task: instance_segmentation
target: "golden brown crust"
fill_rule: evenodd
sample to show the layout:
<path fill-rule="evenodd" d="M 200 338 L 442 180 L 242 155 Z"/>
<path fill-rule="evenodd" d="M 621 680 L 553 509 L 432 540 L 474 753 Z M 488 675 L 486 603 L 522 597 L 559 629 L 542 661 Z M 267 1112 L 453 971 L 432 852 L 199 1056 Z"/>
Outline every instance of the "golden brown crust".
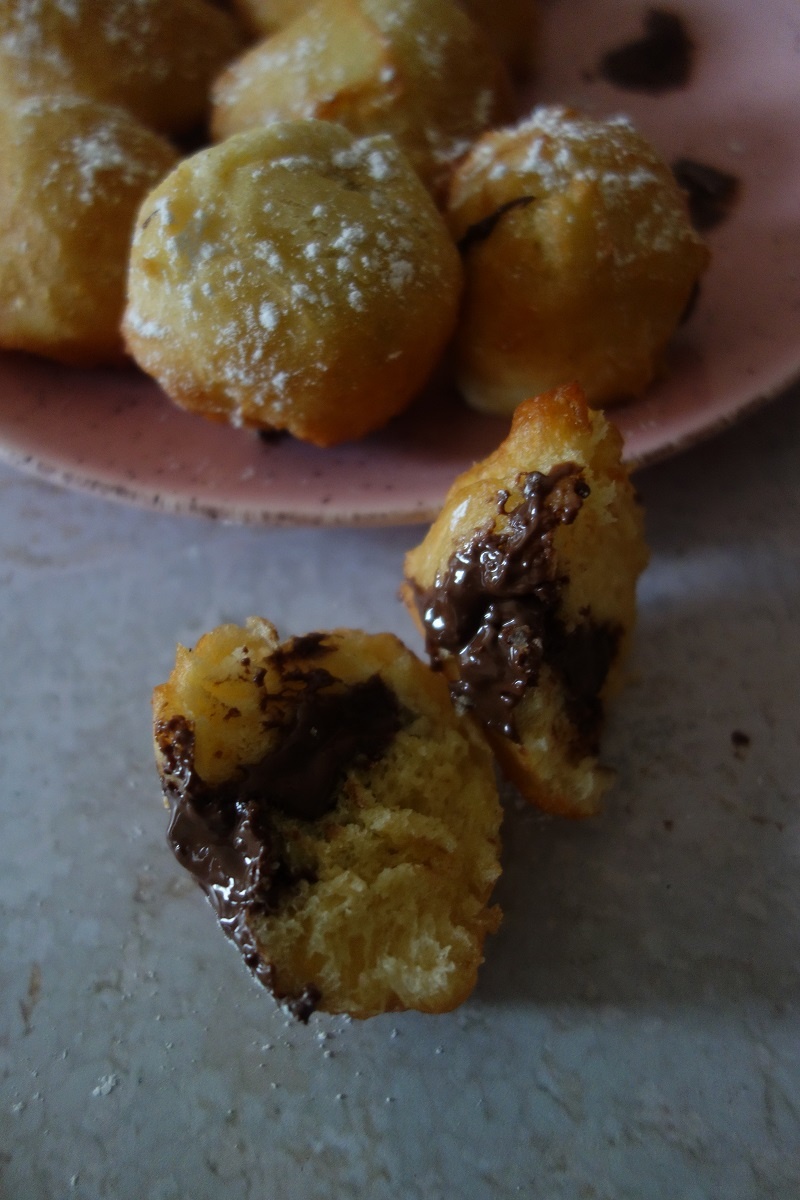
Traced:
<path fill-rule="evenodd" d="M 360 136 L 388 133 L 396 139 L 433 194 L 440 199 L 454 163 L 482 131 L 510 117 L 512 109 L 511 91 L 503 65 L 480 27 L 449 0 L 411 0 L 399 7 L 391 0 L 319 0 L 272 37 L 251 48 L 225 71 L 214 88 L 212 128 L 216 139 L 273 122 L 307 117 L 336 121 Z"/>
<path fill-rule="evenodd" d="M 233 424 L 284 430 L 323 447 L 377 430 L 408 404 L 426 381 L 455 325 L 461 288 L 460 259 L 439 213 L 395 143 L 389 138 L 358 139 L 339 126 L 318 120 L 284 123 L 242 134 L 185 160 L 143 204 L 132 249 L 124 336 L 135 358 L 181 406 Z"/>
<path fill-rule="evenodd" d="M 527 79 L 535 63 L 538 38 L 538 0 L 458 0 L 460 6 L 485 31 L 495 48 L 514 76 L 521 80 Z M 252 35 L 263 37 L 272 36 L 312 7 L 313 0 L 234 0 L 234 7 L 245 27 Z"/>
<path fill-rule="evenodd" d="M 0 0 L 0 76 L 3 88 L 20 97 L 69 92 L 126 109 L 146 125 L 161 132 L 176 133 L 191 129 L 206 117 L 211 80 L 241 46 L 241 36 L 231 16 L 205 0 L 136 0 L 72 0 L 68 6 L 56 0 Z"/>
<path fill-rule="evenodd" d="M 266 912 L 251 909 L 240 942 L 254 939 L 259 961 L 252 969 L 286 1002 L 312 996 L 314 1007 L 361 1018 L 407 1008 L 443 1013 L 461 1003 L 474 987 L 485 935 L 497 927 L 500 912 L 488 903 L 498 873 L 499 806 L 491 761 L 481 737 L 452 711 L 445 684 L 392 636 L 339 630 L 280 643 L 272 625 L 254 618 L 244 627 L 224 626 L 203 637 L 192 652 L 180 647 L 172 676 L 153 693 L 157 760 L 167 789 L 174 776 L 178 730 L 190 730 L 193 741 L 193 787 L 222 788 L 244 768 L 285 747 L 294 714 L 313 702 L 320 669 L 331 674 L 332 682 L 322 684 L 325 695 L 340 694 L 378 680 L 398 714 L 398 725 L 378 755 L 356 756 L 337 783 L 330 808 L 309 820 L 274 807 L 267 813 L 271 853 L 280 860 L 279 878 L 289 879 Z"/>
<path fill-rule="evenodd" d="M 561 524 L 554 532 L 551 578 L 566 581 L 560 589 L 556 616 L 563 629 L 619 629 L 614 658 L 599 697 L 602 704 L 617 686 L 635 618 L 635 585 L 646 560 L 641 511 L 620 456 L 621 436 L 599 413 L 590 413 L 580 388 L 572 385 L 524 402 L 516 411 L 508 438 L 489 456 L 459 477 L 451 487 L 442 510 L 423 541 L 406 557 L 404 598 L 421 629 L 420 610 L 434 585 L 442 579 L 455 551 L 469 546 L 478 531 L 504 532 L 520 492 L 520 478 L 533 471 L 548 475 L 562 463 L 576 464 L 590 490 L 572 524 Z M 519 742 L 489 728 L 487 735 L 504 771 L 530 801 L 549 811 L 577 817 L 594 812 L 611 778 L 594 751 L 577 747 L 564 682 L 546 658 L 534 686 L 528 688 L 515 713 Z M 452 682 L 462 676 L 455 656 L 444 655 L 442 668 Z M 507 491 L 509 498 L 501 512 L 498 508 L 498 496 Z"/>
<path fill-rule="evenodd" d="M 178 160 L 173 147 L 122 110 L 74 96 L 43 96 L 0 105 L 0 144 L 3 148 L 0 176 L 0 346 L 42 354 L 67 364 L 117 363 L 125 358 L 120 331 L 129 250 L 136 212 L 143 197 Z"/>

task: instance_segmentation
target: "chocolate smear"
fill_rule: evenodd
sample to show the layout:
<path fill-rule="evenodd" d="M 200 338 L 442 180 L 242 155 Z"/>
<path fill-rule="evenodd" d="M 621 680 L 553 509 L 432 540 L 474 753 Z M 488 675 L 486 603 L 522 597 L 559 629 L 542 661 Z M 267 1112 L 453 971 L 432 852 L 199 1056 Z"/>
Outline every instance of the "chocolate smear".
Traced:
<path fill-rule="evenodd" d="M 377 674 L 357 684 L 345 685 L 321 668 L 285 673 L 286 688 L 276 699 L 286 702 L 289 715 L 279 727 L 278 744 L 259 761 L 244 767 L 238 777 L 218 785 L 208 785 L 195 768 L 195 735 L 190 723 L 180 715 L 156 726 L 156 740 L 162 755 L 162 785 L 172 811 L 167 839 L 177 859 L 202 885 L 227 936 L 236 944 L 255 977 L 277 995 L 273 969 L 262 958 L 249 918 L 278 910 L 286 895 L 303 879 L 313 882 L 313 873 L 292 867 L 274 813 L 305 821 L 318 820 L 335 807 L 337 789 L 347 769 L 355 763 L 373 761 L 383 753 L 401 725 L 401 711 L 396 695 Z M 298 997 L 277 996 L 304 1022 L 320 1000 L 317 989 L 310 983 Z M 283 653 L 287 659 L 303 650 L 326 652 L 314 634 L 307 639 L 295 639 Z"/>
<path fill-rule="evenodd" d="M 588 614 L 583 625 L 569 632 L 556 615 L 566 578 L 557 576 L 553 540 L 557 527 L 574 522 L 590 490 L 578 465 L 567 462 L 555 467 L 548 475 L 536 472 L 517 477 L 522 499 L 508 511 L 509 491 L 498 493 L 497 510 L 509 519 L 500 533 L 496 522 L 477 532 L 469 543 L 457 551 L 430 590 L 417 594 L 426 633 L 426 647 L 434 667 L 441 667 L 446 656 L 456 656 L 459 677 L 450 684 L 456 706 L 472 710 L 486 727 L 518 741 L 513 712 L 528 689 L 536 684 L 543 662 L 559 672 L 570 698 L 568 707 L 577 742 L 596 744 L 600 715 L 599 694 L 618 640 L 618 633 L 592 622 Z"/>
<path fill-rule="evenodd" d="M 514 208 L 525 207 L 534 201 L 535 197 L 531 195 L 524 195 L 507 201 L 485 217 L 469 226 L 457 244 L 459 251 L 463 254 L 475 244 L 488 239 L 503 216 Z"/>
<path fill-rule="evenodd" d="M 681 188 L 686 192 L 690 219 L 697 232 L 705 232 L 719 225 L 728 217 L 739 196 L 740 190 L 740 180 L 734 175 L 689 158 L 680 158 L 672 164 L 673 175 Z"/>
<path fill-rule="evenodd" d="M 378 675 L 339 691 L 325 691 L 337 681 L 326 671 L 319 668 L 302 674 L 303 687 L 293 698 L 293 711 L 289 722 L 280 728 L 282 735 L 277 747 L 258 762 L 246 768 L 245 778 L 237 785 L 238 802 L 256 801 L 291 817 L 310 821 L 319 819 L 335 805 L 337 783 L 355 760 L 373 761 L 381 754 L 399 728 L 400 716 L 397 698 Z M 286 678 L 293 681 L 297 676 L 287 673 Z"/>
<path fill-rule="evenodd" d="M 600 59 L 599 72 L 608 82 L 622 89 L 655 94 L 684 87 L 689 81 L 693 64 L 694 46 L 681 17 L 667 10 L 650 9 L 644 17 L 644 36 L 608 52 Z"/>
<path fill-rule="evenodd" d="M 603 709 L 600 694 L 618 649 L 620 634 L 619 628 L 589 620 L 569 630 L 556 618 L 548 624 L 546 661 L 559 673 L 564 684 L 566 697 L 566 712 L 573 730 L 573 747 L 577 755 L 597 754 L 599 750 L 599 737 L 603 719 Z"/>

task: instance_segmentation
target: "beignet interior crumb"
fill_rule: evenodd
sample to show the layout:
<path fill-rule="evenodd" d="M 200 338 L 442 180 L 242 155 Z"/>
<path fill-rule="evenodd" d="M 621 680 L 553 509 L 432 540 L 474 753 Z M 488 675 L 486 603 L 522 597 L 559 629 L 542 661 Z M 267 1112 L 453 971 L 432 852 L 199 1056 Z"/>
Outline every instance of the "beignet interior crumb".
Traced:
<path fill-rule="evenodd" d="M 231 835 L 243 837 L 254 863 L 258 854 L 247 841 L 255 827 L 269 851 L 247 874 L 248 894 L 236 915 L 220 887 L 205 887 L 225 927 L 258 977 L 303 1017 L 314 1008 L 361 1017 L 407 1008 L 443 1013 L 461 1003 L 474 988 L 485 935 L 497 927 L 500 910 L 487 904 L 498 872 L 500 810 L 490 755 L 474 729 L 452 711 L 445 683 L 391 635 L 341 631 L 295 639 L 281 646 L 270 623 L 252 618 L 245 627 L 223 626 L 202 638 L 193 651 L 179 647 L 175 670 L 154 695 L 156 753 L 166 793 L 173 807 L 174 844 L 187 829 L 194 840 L 206 814 L 204 835 L 219 859 L 230 855 Z M 333 793 L 312 817 L 296 815 L 292 785 L 278 779 L 298 728 L 314 733 L 319 697 L 349 705 L 368 725 L 382 705 L 384 726 L 370 748 L 370 730 L 338 727 L 328 711 L 319 721 L 323 751 L 341 736 L 357 739 L 356 755 L 338 773 Z M 309 740 L 293 759 L 304 806 L 324 767 Z M 243 798 L 230 784 L 270 763 L 260 778 L 273 797 Z M 218 814 L 227 804 L 231 814 L 238 805 L 223 848 Z M 198 867 L 196 849 L 173 844 L 183 865 Z M 373 689 L 365 705 L 349 703 L 366 688 Z M 387 737 L 386 714 L 395 714 Z"/>

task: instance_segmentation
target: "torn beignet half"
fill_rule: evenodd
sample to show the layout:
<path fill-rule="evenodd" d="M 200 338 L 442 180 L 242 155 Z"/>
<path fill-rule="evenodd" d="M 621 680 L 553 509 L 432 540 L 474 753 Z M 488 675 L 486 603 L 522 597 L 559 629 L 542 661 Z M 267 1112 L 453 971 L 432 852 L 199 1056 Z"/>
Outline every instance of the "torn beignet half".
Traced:
<path fill-rule="evenodd" d="M 621 664 L 634 623 L 636 581 L 647 560 L 641 509 L 620 456 L 622 438 L 600 413 L 590 412 L 581 389 L 574 384 L 525 402 L 517 409 L 508 438 L 493 454 L 457 478 L 426 538 L 406 557 L 405 599 L 423 631 L 431 661 L 446 674 L 457 709 L 469 712 L 484 730 L 505 773 L 531 802 L 549 811 L 574 816 L 594 813 L 612 775 L 598 760 L 605 702 L 619 681 Z"/>
<path fill-rule="evenodd" d="M 193 651 L 180 647 L 172 675 L 154 692 L 155 749 L 165 795 L 173 812 L 168 837 L 176 856 L 204 888 L 224 928 L 257 978 L 293 1013 L 306 1021 L 314 1009 L 362 1018 L 405 1009 L 443 1013 L 464 1001 L 475 985 L 485 935 L 499 923 L 499 910 L 488 904 L 498 874 L 499 804 L 490 753 L 476 731 L 453 711 L 445 683 L 391 635 L 342 630 L 299 637 L 281 644 L 271 624 L 252 617 L 244 627 L 225 624 L 203 637 Z"/>

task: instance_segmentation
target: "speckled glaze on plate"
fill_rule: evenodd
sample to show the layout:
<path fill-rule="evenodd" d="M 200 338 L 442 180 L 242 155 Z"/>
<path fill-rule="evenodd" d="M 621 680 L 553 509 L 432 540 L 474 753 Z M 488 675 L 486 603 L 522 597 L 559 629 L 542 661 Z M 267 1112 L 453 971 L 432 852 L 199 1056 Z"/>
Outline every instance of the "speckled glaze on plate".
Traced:
<path fill-rule="evenodd" d="M 675 340 L 666 377 L 641 400 L 614 411 L 630 463 L 643 464 L 673 454 L 729 424 L 784 389 L 800 372 L 800 143 L 796 135 L 800 101 L 800 7 L 795 0 L 687 0 L 680 10 L 696 47 L 695 64 L 688 86 L 656 96 L 619 90 L 598 77 L 596 66 L 605 51 L 640 35 L 647 6 L 635 0 L 545 0 L 539 80 L 525 101 L 569 103 L 597 116 L 626 112 L 667 158 L 691 157 L 739 177 L 740 197 L 729 217 L 708 235 L 714 258 L 694 314 Z M 469 412 L 456 398 L 435 387 L 387 429 L 359 443 L 322 451 L 286 438 L 265 442 L 252 434 L 208 423 L 174 408 L 154 383 L 132 371 L 76 371 L 18 355 L 0 355 L 0 457 L 64 484 L 140 505 L 249 523 L 395 524 L 431 520 L 454 476 L 501 441 L 507 423 Z"/>

